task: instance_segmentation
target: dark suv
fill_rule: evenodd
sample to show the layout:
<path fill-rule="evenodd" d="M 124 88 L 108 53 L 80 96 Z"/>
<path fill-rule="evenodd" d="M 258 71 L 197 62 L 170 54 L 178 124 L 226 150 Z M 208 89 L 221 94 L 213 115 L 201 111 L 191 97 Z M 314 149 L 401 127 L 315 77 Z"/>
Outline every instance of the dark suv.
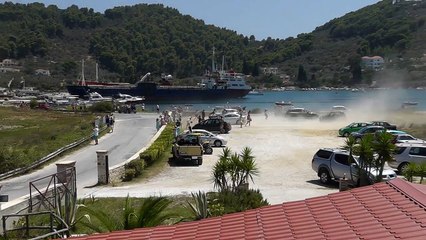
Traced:
<path fill-rule="evenodd" d="M 391 124 L 385 121 L 375 121 L 371 122 L 373 126 L 381 126 L 389 130 L 397 130 L 397 126 L 393 124 Z"/>
<path fill-rule="evenodd" d="M 203 129 L 212 132 L 224 133 L 228 133 L 231 129 L 231 125 L 219 117 L 214 117 L 202 121 L 198 123 L 191 128 L 196 129 Z"/>

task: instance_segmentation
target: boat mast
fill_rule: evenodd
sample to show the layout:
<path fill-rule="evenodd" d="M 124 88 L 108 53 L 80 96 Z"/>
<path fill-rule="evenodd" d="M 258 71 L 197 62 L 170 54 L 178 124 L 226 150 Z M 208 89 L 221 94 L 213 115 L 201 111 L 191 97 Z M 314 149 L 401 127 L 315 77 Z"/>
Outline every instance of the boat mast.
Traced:
<path fill-rule="evenodd" d="M 86 86 L 85 78 L 84 73 L 84 59 L 82 59 L 82 75 L 81 84 L 82 86 Z"/>

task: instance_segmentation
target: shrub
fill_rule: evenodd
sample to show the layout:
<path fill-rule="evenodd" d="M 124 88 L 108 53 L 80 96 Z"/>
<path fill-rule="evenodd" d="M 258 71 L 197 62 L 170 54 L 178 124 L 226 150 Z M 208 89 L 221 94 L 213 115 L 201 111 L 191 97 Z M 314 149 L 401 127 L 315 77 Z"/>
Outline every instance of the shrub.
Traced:
<path fill-rule="evenodd" d="M 135 169 L 131 168 L 125 168 L 125 170 L 124 175 L 122 179 L 124 180 L 122 181 L 131 181 L 135 176 L 135 171 L 136 173 Z"/>
<path fill-rule="evenodd" d="M 29 105 L 31 109 L 35 109 L 38 105 L 38 103 L 36 99 L 33 99 L 31 100 Z"/>
<path fill-rule="evenodd" d="M 133 169 L 135 170 L 134 175 L 134 177 L 137 177 L 141 175 L 143 170 L 145 166 L 145 164 L 144 160 L 140 159 L 137 159 L 130 162 L 125 165 L 125 169 Z"/>
<path fill-rule="evenodd" d="M 123 178 L 122 176 L 123 181 L 131 181 L 132 179 L 141 175 L 144 168 L 151 165 L 155 162 L 161 160 L 165 153 L 170 149 L 172 141 L 174 138 L 172 125 L 168 125 L 165 129 L 152 145 L 147 149 L 139 155 L 139 159 L 134 160 L 125 165 L 125 172 Z"/>
<path fill-rule="evenodd" d="M 235 192 L 229 191 L 223 191 L 216 193 L 211 193 L 209 196 L 209 208 L 213 216 L 219 216 L 225 214 L 244 211 L 257 208 L 264 206 L 269 205 L 266 199 L 265 200 L 259 190 L 247 189 L 242 188 Z"/>
<path fill-rule="evenodd" d="M 112 112 L 114 110 L 112 102 L 98 102 L 94 104 L 88 109 L 92 112 Z"/>

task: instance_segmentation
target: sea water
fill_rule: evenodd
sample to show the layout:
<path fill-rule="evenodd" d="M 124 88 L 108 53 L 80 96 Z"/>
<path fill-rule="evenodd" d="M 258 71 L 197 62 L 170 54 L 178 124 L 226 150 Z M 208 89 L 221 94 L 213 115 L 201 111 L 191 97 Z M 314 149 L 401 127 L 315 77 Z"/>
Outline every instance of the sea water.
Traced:
<path fill-rule="evenodd" d="M 172 100 L 169 102 L 154 102 L 145 104 L 147 109 L 154 109 L 157 104 L 163 109 L 171 109 L 175 106 L 185 107 L 194 110 L 201 110 L 210 111 L 217 107 L 236 107 L 234 106 L 246 107 L 246 109 L 273 109 L 276 103 L 281 101 L 290 102 L 296 107 L 301 107 L 313 111 L 326 111 L 337 105 L 342 105 L 348 108 L 360 108 L 365 107 L 389 110 L 401 109 L 403 102 L 416 102 L 417 106 L 412 106 L 414 110 L 422 111 L 426 111 L 426 90 L 410 89 L 375 89 L 373 90 L 338 90 L 304 91 L 264 91 L 262 95 L 248 95 L 244 98 L 224 100 L 194 101 L 176 102 Z"/>

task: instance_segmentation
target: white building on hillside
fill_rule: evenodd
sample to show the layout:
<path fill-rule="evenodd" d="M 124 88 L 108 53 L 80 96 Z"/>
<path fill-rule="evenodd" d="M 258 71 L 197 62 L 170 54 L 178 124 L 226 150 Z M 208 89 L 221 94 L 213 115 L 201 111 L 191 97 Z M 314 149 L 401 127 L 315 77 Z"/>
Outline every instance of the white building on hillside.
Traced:
<path fill-rule="evenodd" d="M 35 70 L 35 75 L 37 75 L 50 76 L 50 71 L 48 70 L 42 69 L 39 69 Z"/>
<path fill-rule="evenodd" d="M 362 56 L 362 61 L 363 67 L 367 69 L 371 69 L 377 71 L 379 71 L 383 69 L 384 67 L 384 60 L 382 57 L 378 56 L 368 57 L 370 56 L 364 56 L 363 58 Z"/>
<path fill-rule="evenodd" d="M 265 67 L 261 68 L 261 69 L 263 73 L 263 74 L 267 75 L 268 74 L 277 75 L 278 73 L 278 68 L 276 67 Z"/>

